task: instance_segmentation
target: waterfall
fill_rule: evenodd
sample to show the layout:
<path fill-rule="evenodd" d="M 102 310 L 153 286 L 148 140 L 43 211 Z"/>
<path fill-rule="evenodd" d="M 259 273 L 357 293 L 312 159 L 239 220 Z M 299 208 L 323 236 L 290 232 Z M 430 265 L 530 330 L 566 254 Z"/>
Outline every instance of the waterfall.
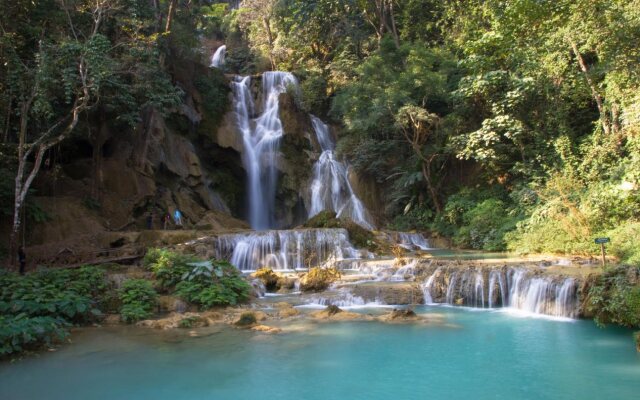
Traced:
<path fill-rule="evenodd" d="M 452 273 L 449 279 L 446 295 L 446 303 L 449 304 L 454 304 L 454 297 L 457 280 L 458 276 L 458 272 L 457 271 Z"/>
<path fill-rule="evenodd" d="M 431 248 L 428 242 L 421 233 L 417 233 L 397 232 L 397 241 L 400 246 L 408 250 L 427 250 Z"/>
<path fill-rule="evenodd" d="M 430 304 L 434 304 L 434 302 L 431 293 L 431 288 L 433 284 L 434 280 L 436 276 L 440 271 L 440 267 L 434 271 L 434 272 L 425 282 L 422 287 L 423 291 L 424 301 L 424 303 L 428 305 Z"/>
<path fill-rule="evenodd" d="M 209 66 L 216 68 L 221 68 L 224 66 L 226 53 L 226 45 L 221 45 L 223 46 L 218 47 L 211 59 L 211 65 Z"/>
<path fill-rule="evenodd" d="M 501 270 L 494 269 L 489 272 L 488 304 L 488 307 L 491 308 L 495 307 L 498 303 L 494 299 L 496 296 L 494 292 L 496 288 L 499 290 L 500 300 L 500 305 L 503 306 L 507 305 L 506 297 L 507 293 L 505 287 L 505 283 L 503 274 Z"/>
<path fill-rule="evenodd" d="M 336 212 L 338 218 L 345 217 L 350 219 L 367 229 L 372 230 L 374 227 L 369 214 L 361 201 L 354 192 L 348 177 L 348 170 L 344 163 L 337 160 L 334 152 L 335 144 L 330 134 L 328 126 L 318 118 L 312 115 L 311 120 L 318 141 L 321 147 L 322 152 L 313 169 L 313 179 L 311 185 L 311 204 L 309 218 L 325 210 L 330 210 Z"/>
<path fill-rule="evenodd" d="M 367 303 L 362 297 L 354 295 L 347 291 L 339 291 L 332 296 L 329 292 L 327 297 L 314 297 L 310 299 L 306 304 L 312 306 L 326 306 L 333 305 L 337 306 L 341 308 L 367 305 Z M 372 303 L 368 303 L 368 305 L 379 305 L 378 301 Z"/>
<path fill-rule="evenodd" d="M 494 268 L 470 268 L 463 271 L 452 268 L 443 269 L 439 268 L 426 279 L 422 285 L 425 300 L 425 304 L 436 303 L 444 303 L 454 305 L 463 305 L 479 308 L 489 307 L 494 308 L 499 306 L 533 314 L 541 314 L 553 316 L 574 318 L 577 314 L 577 284 L 574 278 L 557 277 L 536 275 L 533 271 L 521 268 L 498 269 Z M 436 283 L 447 293 L 434 293 L 432 289 Z M 485 285 L 485 273 L 488 274 L 488 285 Z"/>
<path fill-rule="evenodd" d="M 348 232 L 343 229 L 307 229 L 303 230 L 292 230 L 270 231 L 219 235 L 215 238 L 214 247 L 216 258 L 227 259 L 241 271 L 250 271 L 265 267 L 277 270 L 307 269 L 309 261 L 314 266 L 345 259 L 362 257 L 362 253 L 355 249 L 348 239 Z"/>
<path fill-rule="evenodd" d="M 576 289 L 575 280 L 571 278 L 563 279 L 561 283 L 556 281 L 549 277 L 529 277 L 526 270 L 518 270 L 513 274 L 512 285 L 509 295 L 509 307 L 529 313 L 549 315 L 563 317 L 575 317 L 575 293 Z"/>
<path fill-rule="evenodd" d="M 277 168 L 280 140 L 284 133 L 279 115 L 279 96 L 286 91 L 289 86 L 297 87 L 297 80 L 291 73 L 275 71 L 264 73 L 262 77 L 263 91 L 263 113 L 253 120 L 252 117 L 255 108 L 250 89 L 250 77 L 237 77 L 232 84 L 237 125 L 242 137 L 243 145 L 243 163 L 248 175 L 249 222 L 252 228 L 262 230 L 271 228 L 276 225 L 275 217 L 275 198 L 278 172 Z"/>
<path fill-rule="evenodd" d="M 393 274 L 393 275 L 388 278 L 389 281 L 393 281 L 400 282 L 415 279 L 415 268 L 418 260 L 413 260 L 413 261 L 397 269 Z M 407 276 L 411 278 L 407 280 Z"/>

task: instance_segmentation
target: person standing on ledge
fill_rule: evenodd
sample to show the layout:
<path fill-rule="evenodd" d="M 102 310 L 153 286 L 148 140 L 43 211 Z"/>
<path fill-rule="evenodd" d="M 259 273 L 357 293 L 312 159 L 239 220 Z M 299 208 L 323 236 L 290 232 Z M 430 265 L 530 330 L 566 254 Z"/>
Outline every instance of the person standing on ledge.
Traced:
<path fill-rule="evenodd" d="M 178 208 L 176 209 L 174 213 L 174 219 L 176 226 L 178 226 L 182 227 L 182 215 Z"/>
<path fill-rule="evenodd" d="M 168 212 L 164 214 L 163 221 L 163 229 L 166 230 L 167 230 L 170 220 L 170 213 Z"/>
<path fill-rule="evenodd" d="M 25 275 L 26 259 L 26 255 L 24 251 L 24 247 L 20 246 L 18 250 L 19 271 L 20 275 Z"/>
<path fill-rule="evenodd" d="M 147 228 L 148 230 L 152 230 L 153 228 L 154 212 L 152 211 L 150 211 L 147 217 Z"/>

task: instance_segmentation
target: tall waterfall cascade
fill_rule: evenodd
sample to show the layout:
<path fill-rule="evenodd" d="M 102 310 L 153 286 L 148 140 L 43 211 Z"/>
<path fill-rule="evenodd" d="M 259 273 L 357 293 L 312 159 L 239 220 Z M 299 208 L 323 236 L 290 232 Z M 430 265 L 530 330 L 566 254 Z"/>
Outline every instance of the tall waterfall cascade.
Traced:
<path fill-rule="evenodd" d="M 210 66 L 216 68 L 221 68 L 224 66 L 226 53 L 226 45 L 222 45 L 216 50 L 211 59 L 211 63 Z"/>
<path fill-rule="evenodd" d="M 234 109 L 236 116 L 237 127 L 241 135 L 243 146 L 243 163 L 248 175 L 248 195 L 249 223 L 253 229 L 264 230 L 276 227 L 275 214 L 275 202 L 277 179 L 278 173 L 277 169 L 280 141 L 284 133 L 281 121 L 279 117 L 279 95 L 287 91 L 288 87 L 298 88 L 298 81 L 291 73 L 275 71 L 276 72 L 265 72 L 262 77 L 263 93 L 263 108 L 261 114 L 253 118 L 256 108 L 250 91 L 251 77 L 236 77 L 232 84 Z"/>
<path fill-rule="evenodd" d="M 310 187 L 311 197 L 311 205 L 309 213 L 309 218 L 322 211 L 329 210 L 336 212 L 338 218 L 347 217 L 367 229 L 374 229 L 373 223 L 369 214 L 362 202 L 354 192 L 348 177 L 348 170 L 345 164 L 337 159 L 334 152 L 335 143 L 326 124 L 318 118 L 312 115 L 311 120 L 318 142 L 321 147 L 322 152 L 313 169 L 313 179 Z"/>

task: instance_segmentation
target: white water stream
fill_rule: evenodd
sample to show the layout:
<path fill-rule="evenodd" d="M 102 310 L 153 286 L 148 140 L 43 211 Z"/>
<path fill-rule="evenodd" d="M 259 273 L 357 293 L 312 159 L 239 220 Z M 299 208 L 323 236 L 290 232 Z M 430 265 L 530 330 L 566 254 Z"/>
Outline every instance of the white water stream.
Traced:
<path fill-rule="evenodd" d="M 322 151 L 318 161 L 314 164 L 313 177 L 310 189 L 311 193 L 311 204 L 309 215 L 311 217 L 325 210 L 335 211 L 338 218 L 347 218 L 370 230 L 374 229 L 372 219 L 362 202 L 354 192 L 348 177 L 348 170 L 345 164 L 337 159 L 334 151 L 335 144 L 327 125 L 317 117 L 311 116 L 312 124 Z"/>

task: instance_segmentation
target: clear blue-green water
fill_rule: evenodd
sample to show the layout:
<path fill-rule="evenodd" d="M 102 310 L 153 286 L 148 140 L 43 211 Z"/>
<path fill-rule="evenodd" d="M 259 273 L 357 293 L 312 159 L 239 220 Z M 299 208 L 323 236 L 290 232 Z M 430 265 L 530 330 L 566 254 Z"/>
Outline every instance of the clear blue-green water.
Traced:
<path fill-rule="evenodd" d="M 88 329 L 74 335 L 74 343 L 51 353 L 46 353 L 11 364 L 0 364 L 0 399 L 252 399 L 541 399 L 637 399 L 640 395 L 640 356 L 636 353 L 630 331 L 621 329 L 599 329 L 590 321 L 563 322 L 543 319 L 519 318 L 505 313 L 441 307 L 426 307 L 420 310 L 446 314 L 447 325 L 388 325 L 374 322 L 312 323 L 304 330 L 276 335 L 269 335 L 225 328 L 200 332 L 210 336 L 192 338 L 185 331 L 161 332 L 137 328 L 104 328 Z"/>

